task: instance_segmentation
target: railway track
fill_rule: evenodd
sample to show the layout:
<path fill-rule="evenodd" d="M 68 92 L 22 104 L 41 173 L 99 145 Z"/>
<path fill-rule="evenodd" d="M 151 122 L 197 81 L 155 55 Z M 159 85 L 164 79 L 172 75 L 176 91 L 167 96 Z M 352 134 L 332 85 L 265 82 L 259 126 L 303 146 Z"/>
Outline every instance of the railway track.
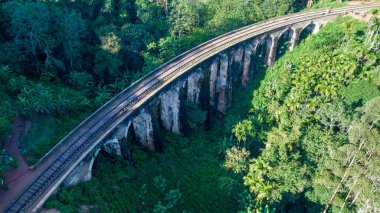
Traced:
<path fill-rule="evenodd" d="M 30 186 L 23 191 L 13 202 L 6 211 L 9 212 L 20 212 L 31 211 L 35 204 L 43 195 L 47 196 L 52 193 L 52 188 L 60 184 L 67 175 L 109 132 L 123 120 L 127 118 L 134 112 L 162 89 L 179 77 L 199 64 L 203 61 L 213 56 L 230 47 L 256 36 L 258 36 L 280 28 L 284 28 L 298 23 L 302 23 L 324 17 L 337 16 L 351 10 L 360 11 L 366 11 L 375 7 L 380 7 L 380 3 L 371 5 L 347 7 L 343 8 L 330 10 L 328 14 L 325 13 L 326 9 L 317 10 L 280 17 L 272 19 L 242 28 L 228 33 L 211 40 L 196 47 L 178 56 L 154 70 L 126 89 L 121 92 L 93 114 L 72 131 L 45 156 L 38 162 L 36 166 L 40 165 L 49 158 L 54 158 L 54 162 L 47 167 Z"/>

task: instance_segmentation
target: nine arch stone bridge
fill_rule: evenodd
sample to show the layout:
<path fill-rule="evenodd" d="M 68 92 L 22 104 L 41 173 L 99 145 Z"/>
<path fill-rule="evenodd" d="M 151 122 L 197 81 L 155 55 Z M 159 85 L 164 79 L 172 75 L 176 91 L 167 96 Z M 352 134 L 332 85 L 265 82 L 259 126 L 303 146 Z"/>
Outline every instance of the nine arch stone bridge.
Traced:
<path fill-rule="evenodd" d="M 53 192 L 61 186 L 73 185 L 81 181 L 90 180 L 93 162 L 100 149 L 127 157 L 129 153 L 123 142 L 127 136 L 133 132 L 134 136 L 139 143 L 151 150 L 155 150 L 157 146 L 155 139 L 156 126 L 160 126 L 174 133 L 182 134 L 182 122 L 180 114 L 180 110 L 185 100 L 197 104 L 205 101 L 215 113 L 224 115 L 231 106 L 233 85 L 245 87 L 254 79 L 257 65 L 257 55 L 262 55 L 267 66 L 271 66 L 275 62 L 278 42 L 281 38 L 290 41 L 288 49 L 292 50 L 299 41 L 302 32 L 316 33 L 327 23 L 339 16 L 350 13 L 363 14 L 376 7 L 380 7 L 380 4 L 367 4 L 334 9 L 325 9 L 309 11 L 271 19 L 248 26 L 225 34 L 202 44 L 178 56 L 154 70 L 117 95 L 80 124 L 42 158 L 28 175 L 24 176 L 27 186 L 16 187 L 0 195 L 0 211 L 13 212 L 36 212 Z M 202 92 L 208 98 L 203 98 Z"/>

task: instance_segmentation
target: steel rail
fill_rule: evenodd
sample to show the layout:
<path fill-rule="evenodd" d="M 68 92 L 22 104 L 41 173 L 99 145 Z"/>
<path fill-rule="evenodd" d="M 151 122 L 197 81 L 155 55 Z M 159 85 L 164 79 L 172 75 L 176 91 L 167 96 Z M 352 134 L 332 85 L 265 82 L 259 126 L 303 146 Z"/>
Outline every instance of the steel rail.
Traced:
<path fill-rule="evenodd" d="M 81 144 L 77 144 L 75 143 L 70 146 L 64 154 L 41 174 L 34 183 L 38 183 L 36 187 L 33 183 L 28 189 L 38 190 L 40 192 L 27 196 L 29 190 L 24 193 L 19 198 L 22 202 L 20 203 L 28 202 L 28 203 L 32 202 L 28 197 L 32 196 L 36 199 L 44 191 L 39 189 L 43 188 L 53 181 L 52 179 L 62 173 L 64 168 L 71 163 L 74 157 L 80 154 L 83 149 L 95 139 L 96 144 L 96 138 L 109 127 L 112 123 L 118 119 L 125 113 L 131 109 L 137 102 L 145 97 L 154 90 L 161 86 L 165 83 L 168 84 L 168 80 L 173 78 L 176 75 L 181 75 L 192 67 L 198 62 L 211 57 L 207 52 L 211 52 L 210 50 L 206 49 L 206 52 L 194 59 L 190 58 L 190 62 L 181 60 L 177 65 L 181 64 L 177 70 L 170 72 L 169 71 L 174 69 L 177 66 L 173 66 L 173 69 L 166 69 L 159 77 L 161 77 L 166 74 L 163 79 L 156 80 L 157 78 L 150 79 L 148 82 L 151 86 L 150 86 L 138 96 L 129 96 L 126 100 L 131 97 L 135 99 L 120 110 L 118 109 L 120 105 L 125 105 L 120 103 L 112 109 L 110 114 L 104 116 L 107 117 L 112 117 L 106 122 L 103 120 L 91 127 L 100 127 L 90 131 L 91 136 Z M 218 54 L 222 50 L 248 39 L 252 37 L 252 33 L 248 33 L 242 36 L 236 35 L 227 42 L 212 49 L 213 52 L 212 55 Z M 10 211 L 19 209 L 21 210 L 25 210 L 26 205 L 17 205 L 15 200 L 14 207 L 17 209 L 9 208 Z M 129 89 L 128 88 L 107 103 L 110 104 L 112 100 L 117 102 L 122 93 Z M 331 16 L 336 16 L 337 14 L 332 13 L 327 15 L 323 14 L 322 17 Z M 144 78 L 137 83 L 140 84 L 145 79 L 149 79 L 150 74 L 148 77 Z M 254 36 L 260 35 L 255 28 Z M 261 34 L 269 31 L 262 30 Z M 112 114 L 116 110 L 114 116 L 108 116 Z M 304 19 L 298 22 L 305 22 L 305 19 Z M 290 25 L 289 23 L 283 26 L 284 27 Z M 241 39 L 234 39 L 237 36 Z M 271 29 L 278 29 L 279 27 Z M 142 84 L 143 87 L 147 85 Z M 122 103 L 129 103 L 127 101 Z M 312 18 L 311 20 L 316 18 Z"/>

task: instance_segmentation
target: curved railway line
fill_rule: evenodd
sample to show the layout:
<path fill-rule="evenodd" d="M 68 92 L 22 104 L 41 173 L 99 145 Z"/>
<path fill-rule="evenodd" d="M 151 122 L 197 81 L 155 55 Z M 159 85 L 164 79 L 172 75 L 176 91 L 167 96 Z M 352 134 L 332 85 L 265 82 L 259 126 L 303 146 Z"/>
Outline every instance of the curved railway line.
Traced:
<path fill-rule="evenodd" d="M 256 36 L 260 36 L 277 29 L 286 28 L 295 24 L 300 23 L 311 22 L 316 19 L 327 17 L 334 17 L 353 10 L 361 12 L 367 11 L 372 8 L 380 7 L 380 4 L 370 4 L 372 5 L 353 6 L 336 9 L 332 9 L 327 13 L 325 9 L 310 11 L 271 19 L 236 30 L 223 35 L 202 44 L 178 56 L 154 70 L 118 94 L 79 125 L 64 138 L 37 163 L 36 166 L 42 166 L 48 159 L 53 162 L 44 169 L 38 176 L 11 204 L 6 210 L 6 212 L 19 212 L 32 211 L 38 207 L 39 203 L 43 203 L 54 190 L 80 161 L 97 146 L 100 141 L 116 126 L 135 112 L 145 103 L 167 86 L 202 62 L 233 46 Z"/>

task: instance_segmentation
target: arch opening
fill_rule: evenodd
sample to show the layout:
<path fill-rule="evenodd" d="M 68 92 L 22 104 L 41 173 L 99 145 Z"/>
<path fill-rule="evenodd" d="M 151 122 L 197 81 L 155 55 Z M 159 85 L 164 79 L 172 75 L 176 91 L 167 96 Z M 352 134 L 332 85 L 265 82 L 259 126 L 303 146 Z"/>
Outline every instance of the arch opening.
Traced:
<path fill-rule="evenodd" d="M 291 41 L 294 34 L 295 33 L 293 29 L 289 28 L 281 34 L 278 40 L 278 44 L 276 50 L 276 60 L 283 56 L 286 52 L 291 46 Z"/>
<path fill-rule="evenodd" d="M 257 73 L 259 70 L 264 69 L 265 69 L 266 62 L 269 52 L 269 50 L 272 44 L 272 40 L 270 36 L 265 36 L 259 40 L 256 47 L 255 48 L 254 53 L 252 57 L 252 67 L 253 73 Z"/>
<path fill-rule="evenodd" d="M 314 23 L 310 23 L 307 25 L 301 30 L 298 42 L 298 44 L 300 44 L 310 36 L 316 28 L 316 24 Z"/>

